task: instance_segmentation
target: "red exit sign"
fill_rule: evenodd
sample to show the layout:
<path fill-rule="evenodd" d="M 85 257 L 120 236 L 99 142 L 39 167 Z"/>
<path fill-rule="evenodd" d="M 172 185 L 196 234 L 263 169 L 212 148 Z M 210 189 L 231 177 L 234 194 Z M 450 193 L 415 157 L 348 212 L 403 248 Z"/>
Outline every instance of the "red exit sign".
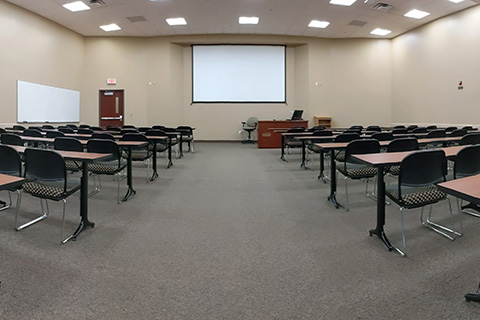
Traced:
<path fill-rule="evenodd" d="M 107 84 L 110 85 L 115 85 L 116 83 L 116 78 L 107 78 Z"/>

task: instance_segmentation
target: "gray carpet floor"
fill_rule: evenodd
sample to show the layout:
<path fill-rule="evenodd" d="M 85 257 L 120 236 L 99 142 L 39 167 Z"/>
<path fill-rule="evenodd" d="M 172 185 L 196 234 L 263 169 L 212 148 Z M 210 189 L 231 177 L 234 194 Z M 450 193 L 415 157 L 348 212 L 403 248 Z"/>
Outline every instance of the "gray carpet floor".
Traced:
<path fill-rule="evenodd" d="M 408 257 L 404 258 L 394 252 L 388 252 L 377 238 L 368 236 L 368 231 L 376 224 L 376 203 L 364 196 L 364 184 L 356 181 L 349 183 L 351 211 L 336 209 L 326 200 L 330 187 L 318 179 L 318 155 L 309 163 L 313 170 L 300 169 L 300 154 L 295 150 L 282 163 L 278 149 L 257 149 L 256 145 L 243 145 L 239 143 L 197 143 L 195 154 L 186 153 L 184 158 L 175 160 L 172 169 L 164 169 L 164 160 L 160 159 L 159 179 L 147 184 L 145 169 L 138 166 L 134 168 L 134 184 L 137 194 L 126 203 L 116 204 L 116 182 L 104 177 L 102 191 L 89 199 L 89 216 L 97 225 L 82 234 L 78 240 L 60 246 L 61 203 L 51 203 L 49 218 L 20 232 L 13 231 L 14 210 L 0 211 L 0 319 L 359 319 L 480 319 L 480 303 L 466 303 L 463 295 L 468 292 L 475 292 L 480 278 L 480 220 L 463 214 L 456 217 L 464 223 L 465 236 L 451 241 L 420 226 L 418 210 L 405 212 Z M 392 243 L 402 247 L 398 207 L 390 204 L 387 208 L 386 231 Z M 78 223 L 79 199 L 74 195 L 67 204 L 67 231 L 72 232 Z M 22 222 L 39 213 L 39 201 L 24 194 L 21 210 Z M 448 222 L 448 203 L 434 206 L 434 214 L 443 224 Z M 345 200 L 344 182 L 339 180 L 339 201 Z M 121 187 L 125 193 L 125 179 Z M 0 197 L 7 198 L 4 190 Z"/>

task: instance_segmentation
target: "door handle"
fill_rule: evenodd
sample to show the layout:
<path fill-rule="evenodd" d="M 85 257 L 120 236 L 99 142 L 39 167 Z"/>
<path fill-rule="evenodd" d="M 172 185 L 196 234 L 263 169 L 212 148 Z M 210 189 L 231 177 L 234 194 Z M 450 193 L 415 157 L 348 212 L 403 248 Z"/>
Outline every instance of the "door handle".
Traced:
<path fill-rule="evenodd" d="M 119 117 L 101 117 L 101 120 L 123 120 L 121 119 L 123 118 L 121 114 Z"/>

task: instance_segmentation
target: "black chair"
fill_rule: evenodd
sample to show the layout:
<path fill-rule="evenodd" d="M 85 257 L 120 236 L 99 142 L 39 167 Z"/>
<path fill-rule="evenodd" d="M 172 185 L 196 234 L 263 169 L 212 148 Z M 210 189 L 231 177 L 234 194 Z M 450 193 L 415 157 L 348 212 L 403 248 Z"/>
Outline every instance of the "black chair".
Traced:
<path fill-rule="evenodd" d="M 465 145 L 480 144 L 480 133 L 470 133 L 463 136 L 459 143 L 459 145 Z M 2 136 L 3 138 L 3 133 Z"/>
<path fill-rule="evenodd" d="M 370 131 L 381 132 L 382 130 L 380 126 L 376 125 L 369 125 L 371 126 L 367 126 L 366 131 Z"/>
<path fill-rule="evenodd" d="M 318 130 L 323 130 L 327 129 L 323 126 L 319 125 L 312 127 L 307 130 L 307 131 L 311 132 L 320 131 Z"/>
<path fill-rule="evenodd" d="M 59 201 L 63 201 L 63 215 L 62 222 L 61 243 L 65 243 L 68 239 L 64 239 L 65 213 L 66 199 L 71 195 L 80 189 L 81 185 L 79 180 L 70 178 L 67 174 L 65 162 L 62 156 L 53 150 L 27 148 L 24 153 L 25 157 L 25 177 L 27 182 L 23 186 L 23 190 L 35 197 L 40 198 L 42 212 L 41 216 L 18 227 L 18 212 L 16 218 L 16 228 L 18 231 L 46 218 L 49 214 L 49 210 L 47 200 Z"/>
<path fill-rule="evenodd" d="M 71 128 L 67 127 L 61 127 L 57 129 L 59 130 L 58 131 L 63 133 L 72 134 L 76 132 Z"/>
<path fill-rule="evenodd" d="M 109 126 L 106 126 L 107 131 L 110 131 L 121 132 L 121 128 L 120 128 L 117 126 L 107 125 Z"/>
<path fill-rule="evenodd" d="M 13 130 L 24 130 L 27 129 L 23 126 L 19 125 L 13 125 Z"/>
<path fill-rule="evenodd" d="M 354 126 L 350 126 L 349 129 L 355 130 L 359 130 L 362 131 L 364 127 L 361 125 L 352 125 Z"/>
<path fill-rule="evenodd" d="M 189 126 L 179 126 L 176 128 L 178 133 L 179 131 L 181 135 L 182 144 L 186 142 L 188 146 L 188 151 L 192 153 L 194 152 L 194 143 L 193 128 Z"/>
<path fill-rule="evenodd" d="M 444 130 L 447 132 L 451 132 L 457 129 L 459 129 L 455 126 L 452 126 L 448 127 Z"/>
<path fill-rule="evenodd" d="M 328 141 L 332 141 L 329 137 L 333 137 L 333 132 L 329 130 L 317 130 L 312 133 L 311 137 L 312 138 L 308 140 L 307 145 L 308 150 L 312 151 L 313 152 L 318 153 L 322 150 L 314 144 Z"/>
<path fill-rule="evenodd" d="M 395 128 L 392 130 L 392 134 L 408 134 L 408 130 L 405 128 Z"/>
<path fill-rule="evenodd" d="M 77 131 L 78 134 L 93 134 L 94 132 L 93 130 L 86 128 L 79 128 Z"/>
<path fill-rule="evenodd" d="M 149 172 L 149 166 L 151 162 L 153 154 L 153 150 L 148 143 L 145 147 L 132 148 L 131 153 L 131 157 L 132 161 L 140 161 L 146 163 L 147 173 L 147 181 L 149 181 L 148 170 Z M 128 133 L 123 135 L 121 139 L 123 141 L 138 141 L 149 142 L 145 135 L 140 133 Z"/>
<path fill-rule="evenodd" d="M 468 133 L 466 129 L 458 129 L 451 131 L 452 132 L 448 135 L 451 137 L 462 137 Z"/>
<path fill-rule="evenodd" d="M 78 129 L 78 126 L 73 124 L 67 124 L 66 127 L 68 127 L 72 129 L 76 129 L 74 130 Z"/>
<path fill-rule="evenodd" d="M 66 135 L 63 132 L 59 131 L 47 131 L 46 133 L 46 137 L 48 138 L 52 138 L 63 137 Z"/>
<path fill-rule="evenodd" d="M 51 130 L 55 129 L 55 127 L 51 125 L 42 125 L 42 129 L 53 129 Z"/>
<path fill-rule="evenodd" d="M 386 132 L 377 132 L 372 135 L 372 138 L 377 140 L 380 141 L 389 141 L 394 139 L 394 137 L 392 133 Z"/>
<path fill-rule="evenodd" d="M 247 137 L 241 142 L 244 143 L 255 143 L 255 141 L 253 140 L 251 135 L 253 131 L 257 130 L 258 120 L 256 117 L 251 117 L 246 120 L 242 122 L 242 130 L 248 133 Z"/>
<path fill-rule="evenodd" d="M 345 178 L 346 202 L 346 206 L 345 210 L 349 212 L 348 186 L 347 179 L 357 180 L 361 179 L 366 181 L 366 192 L 367 196 L 371 196 L 368 193 L 368 184 L 369 180 L 377 175 L 377 168 L 363 163 L 353 157 L 353 155 L 375 153 L 380 153 L 380 144 L 378 140 L 372 139 L 360 139 L 349 142 L 345 150 L 345 161 L 337 163 L 337 171 L 341 173 Z"/>
<path fill-rule="evenodd" d="M 39 131 L 35 129 L 26 129 L 25 131 L 24 129 L 23 135 L 29 137 L 43 137 L 43 134 Z"/>
<path fill-rule="evenodd" d="M 121 136 L 122 135 L 130 133 L 138 133 L 138 130 L 133 128 L 128 128 L 124 129 L 122 128 L 120 132 Z"/>
<path fill-rule="evenodd" d="M 445 193 L 437 189 L 436 184 L 440 182 L 446 181 L 445 177 L 447 172 L 447 162 L 444 150 L 427 150 L 415 151 L 404 158 L 400 165 L 399 179 L 397 184 L 386 185 L 386 194 L 389 198 L 400 206 L 403 243 L 405 249 L 406 247 L 405 232 L 403 214 L 403 209 L 409 209 L 422 208 L 421 217 L 421 221 L 424 226 L 452 240 L 461 234 L 455 231 L 451 206 L 449 201 L 450 216 L 452 227 L 451 229 L 431 221 L 432 208 L 430 207 L 428 217 L 424 222 L 423 215 L 425 206 L 434 204 L 442 200 L 448 199 Z"/>
<path fill-rule="evenodd" d="M 406 127 L 407 131 L 412 131 L 417 128 L 418 128 L 418 125 L 410 125 Z"/>
<path fill-rule="evenodd" d="M 446 137 L 446 131 L 443 129 L 435 129 L 428 132 L 426 138 L 442 138 Z"/>
<path fill-rule="evenodd" d="M 151 127 L 139 127 L 138 130 L 140 133 L 145 133 L 153 128 L 151 128 Z"/>
<path fill-rule="evenodd" d="M 362 131 L 361 129 L 355 128 L 350 128 L 346 130 L 343 133 L 347 134 L 350 133 L 361 135 Z"/>
<path fill-rule="evenodd" d="M 179 151 L 179 144 L 180 140 L 179 138 L 179 134 L 176 129 L 176 128 L 165 127 L 161 130 L 163 131 L 167 134 L 166 135 L 170 137 L 170 143 L 172 147 L 176 146 L 175 151 L 176 156 L 178 157 Z"/>
<path fill-rule="evenodd" d="M 135 129 L 136 131 L 136 127 L 133 125 L 124 125 L 123 124 L 122 129 Z"/>
<path fill-rule="evenodd" d="M 289 136 L 285 136 L 285 145 L 287 149 L 287 153 L 290 153 L 290 149 L 295 148 L 301 148 L 303 144 L 302 143 L 301 141 L 295 139 L 294 136 L 288 135 Z M 305 128 L 301 127 L 294 127 L 287 130 L 287 133 L 300 133 L 305 132 Z"/>
<path fill-rule="evenodd" d="M 419 127 L 412 129 L 412 133 L 416 134 L 421 133 L 426 133 L 429 131 L 424 127 Z"/>
<path fill-rule="evenodd" d="M 153 128 L 151 129 L 156 130 L 162 130 L 166 127 L 162 125 L 155 125 L 151 127 Z"/>
<path fill-rule="evenodd" d="M 89 129 L 94 131 L 98 131 L 101 132 L 105 130 L 101 127 L 97 126 L 91 126 Z"/>
<path fill-rule="evenodd" d="M 168 140 L 163 140 L 165 141 L 157 141 L 156 144 L 156 150 L 153 150 L 153 145 L 150 145 L 149 147 L 153 152 L 165 152 L 165 158 L 167 159 L 167 154 L 165 151 L 169 150 L 168 149 Z M 153 129 L 148 131 L 144 134 L 147 136 L 151 136 L 164 137 L 168 135 L 162 130 L 155 130 Z"/>
<path fill-rule="evenodd" d="M 78 139 L 71 137 L 57 137 L 54 141 L 54 150 L 70 151 L 79 152 L 83 152 L 83 147 L 82 143 Z M 77 162 L 73 160 L 65 160 L 67 170 L 73 172 L 77 172 L 81 171 L 82 167 L 82 163 Z"/>
<path fill-rule="evenodd" d="M 405 129 L 407 128 L 403 125 L 396 125 L 392 128 L 395 129 Z"/>
<path fill-rule="evenodd" d="M 89 195 L 92 195 L 101 191 L 101 184 L 100 175 L 118 175 L 117 180 L 118 180 L 117 193 L 117 203 L 120 203 L 120 181 L 121 179 L 120 174 L 127 166 L 127 162 L 121 155 L 121 151 L 117 144 L 113 141 L 104 139 L 92 139 L 87 142 L 87 151 L 98 153 L 111 154 L 111 157 L 105 160 L 99 161 L 94 161 L 93 163 L 89 163 L 88 168 L 90 172 L 94 174 L 94 191 Z M 99 182 L 97 187 L 95 176 L 99 178 Z"/>
<path fill-rule="evenodd" d="M 0 145 L 0 173 L 13 176 L 20 177 L 22 176 L 22 161 L 20 155 L 16 150 L 9 146 L 5 145 Z M 9 205 L 1 201 L 4 205 L 4 206 L 0 208 L 0 211 L 10 208 L 12 204 L 11 192 L 17 192 L 17 205 L 16 209 L 18 212 L 21 196 L 20 189 L 21 191 L 22 186 L 19 186 L 19 187 L 7 189 L 9 197 Z"/>
<path fill-rule="evenodd" d="M 110 140 L 114 141 L 115 139 L 113 135 L 109 133 L 101 133 L 95 132 L 97 133 L 93 133 L 91 137 L 93 139 L 103 139 Z"/>
<path fill-rule="evenodd" d="M 466 126 L 462 127 L 462 129 L 467 130 L 474 130 L 473 126 Z"/>
<path fill-rule="evenodd" d="M 7 133 L 7 132 L 4 128 L 0 128 L 0 134 L 3 133 Z"/>
<path fill-rule="evenodd" d="M 90 128 L 90 125 L 86 124 L 82 124 L 81 126 L 80 124 L 78 128 L 86 129 Z"/>
<path fill-rule="evenodd" d="M 436 125 L 430 125 L 425 128 L 428 130 L 434 130 L 438 128 Z"/>
<path fill-rule="evenodd" d="M 4 144 L 9 145 L 24 146 L 24 142 L 22 138 L 18 135 L 11 133 L 2 133 L 0 137 L 1 143 Z"/>
<path fill-rule="evenodd" d="M 419 150 L 419 144 L 417 139 L 413 137 L 406 137 L 404 138 L 398 138 L 391 141 L 387 146 L 387 152 L 399 152 L 412 151 Z M 398 176 L 400 169 L 400 165 L 389 166 L 386 170 L 386 173 L 391 176 Z"/>
<path fill-rule="evenodd" d="M 335 137 L 334 142 L 350 142 L 355 140 L 360 139 L 360 135 L 357 133 L 343 133 Z M 339 150 L 335 155 L 335 160 L 341 162 L 345 161 L 345 150 Z"/>

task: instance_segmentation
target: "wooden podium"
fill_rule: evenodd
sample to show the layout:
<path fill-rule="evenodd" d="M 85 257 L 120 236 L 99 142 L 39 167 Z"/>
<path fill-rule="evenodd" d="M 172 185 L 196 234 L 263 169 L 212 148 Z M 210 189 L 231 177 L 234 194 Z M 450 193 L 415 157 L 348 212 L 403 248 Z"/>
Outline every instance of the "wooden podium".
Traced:
<path fill-rule="evenodd" d="M 258 133 L 258 139 L 257 143 L 259 148 L 281 148 L 281 133 L 274 132 L 275 128 L 280 129 L 288 129 L 297 126 L 308 127 L 308 121 L 306 120 L 260 120 L 257 127 Z"/>

